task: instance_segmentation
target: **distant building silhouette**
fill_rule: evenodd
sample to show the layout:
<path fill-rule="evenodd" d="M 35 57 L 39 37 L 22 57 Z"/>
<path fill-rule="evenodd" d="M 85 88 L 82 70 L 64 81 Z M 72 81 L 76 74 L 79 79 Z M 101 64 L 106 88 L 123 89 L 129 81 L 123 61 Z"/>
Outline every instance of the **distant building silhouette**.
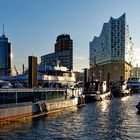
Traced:
<path fill-rule="evenodd" d="M 5 35 L 3 31 L 3 34 L 0 38 L 0 77 L 2 77 L 4 75 L 10 76 L 11 74 L 11 67 L 12 55 L 12 51 L 11 44 L 8 40 L 8 39 Z"/>
<path fill-rule="evenodd" d="M 41 56 L 41 64 L 44 65 L 48 65 L 52 66 L 52 65 L 56 64 L 56 63 L 59 59 L 60 63 L 60 65 L 63 66 L 67 67 L 70 70 L 74 69 L 73 68 L 73 42 L 71 38 L 70 39 L 70 35 L 64 34 L 60 35 L 59 35 L 56 40 L 55 47 L 54 46 L 55 51 L 56 52 L 52 53 Z"/>

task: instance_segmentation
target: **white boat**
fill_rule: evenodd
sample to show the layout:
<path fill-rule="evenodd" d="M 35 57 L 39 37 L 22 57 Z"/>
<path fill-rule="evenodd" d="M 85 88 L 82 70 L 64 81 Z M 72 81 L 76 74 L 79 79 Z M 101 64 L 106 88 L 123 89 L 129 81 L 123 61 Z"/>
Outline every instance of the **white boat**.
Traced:
<path fill-rule="evenodd" d="M 5 87 L 1 86 L 0 89 L 0 122 L 2 121 L 20 118 L 24 116 L 31 116 L 34 114 L 48 113 L 53 112 L 56 110 L 58 110 L 73 106 L 75 106 L 83 104 L 84 102 L 83 98 L 84 98 L 82 90 L 84 89 L 82 88 L 74 88 L 75 83 L 76 81 L 74 72 L 70 71 L 69 71 L 64 67 L 57 65 L 57 67 L 52 68 L 42 67 L 38 67 L 38 87 L 34 88 L 27 88 L 28 82 L 28 73 L 23 73 L 25 74 L 4 78 L 5 82 L 9 81 L 9 79 L 12 83 L 12 88 Z M 20 83 L 22 85 L 24 85 L 19 87 Z"/>
<path fill-rule="evenodd" d="M 45 88 L 67 88 L 74 87 L 76 80 L 75 73 L 73 71 L 69 71 L 66 67 L 62 66 L 61 67 L 58 63 L 57 66 L 51 67 L 53 66 L 45 66 L 39 65 L 37 69 L 38 69 L 38 73 L 37 77 L 38 81 L 38 86 Z M 10 81 L 12 85 L 11 84 L 12 88 L 28 88 L 28 71 L 26 71 L 22 74 L 18 74 L 14 76 L 9 76 L 3 75 L 2 79 L 5 83 Z M 3 88 L 3 86 L 0 86 L 0 88 Z M 9 86 L 5 87 L 8 88 L 8 87 Z"/>
<path fill-rule="evenodd" d="M 84 104 L 84 96 L 80 94 L 81 89 L 72 89 L 71 93 L 69 88 L 69 90 L 63 89 L 42 88 L 31 89 L 27 88 L 26 88 L 6 89 L 1 88 L 0 91 L 0 123 L 2 122 L 14 120 L 15 122 L 16 120 L 26 116 L 34 116 L 35 114 L 40 115 L 44 114 L 48 114 L 57 110 L 62 110 L 62 109 L 74 106 L 78 106 Z"/>

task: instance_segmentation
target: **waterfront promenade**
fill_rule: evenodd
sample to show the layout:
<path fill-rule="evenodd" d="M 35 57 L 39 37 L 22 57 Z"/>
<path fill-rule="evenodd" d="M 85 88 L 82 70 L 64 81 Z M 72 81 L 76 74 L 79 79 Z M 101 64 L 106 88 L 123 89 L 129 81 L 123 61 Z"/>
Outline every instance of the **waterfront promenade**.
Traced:
<path fill-rule="evenodd" d="M 104 100 L 104 101 L 85 104 L 85 106 L 79 108 L 75 107 L 67 109 L 63 111 L 58 112 L 48 115 L 46 115 L 23 121 L 23 122 L 12 124 L 4 126 L 1 126 L 0 130 L 0 139 L 5 140 L 9 139 L 18 140 L 20 139 L 25 140 L 52 140 L 56 139 L 63 140 L 67 139 L 78 140 L 94 140 L 98 139 L 109 140 L 114 140 L 118 139 L 131 140 L 133 139 L 138 140 L 140 139 L 140 114 L 137 114 L 137 110 L 135 106 L 140 100 L 140 94 L 134 94 L 134 95 L 121 98 L 114 98 L 111 100 Z"/>

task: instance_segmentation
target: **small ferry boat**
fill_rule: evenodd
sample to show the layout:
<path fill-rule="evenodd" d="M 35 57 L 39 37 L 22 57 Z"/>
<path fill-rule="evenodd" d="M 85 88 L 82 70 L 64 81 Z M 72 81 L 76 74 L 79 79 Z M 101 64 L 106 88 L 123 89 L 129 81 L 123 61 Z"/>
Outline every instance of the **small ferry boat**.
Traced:
<path fill-rule="evenodd" d="M 42 88 L 30 89 L 26 88 L 22 89 L 23 88 L 13 89 L 2 89 L 1 87 L 0 92 L 0 122 L 7 121 L 16 120 L 22 117 L 28 116 L 32 116 L 36 114 L 40 115 L 44 114 L 48 114 L 55 111 L 74 106 L 78 106 L 84 104 L 84 97 L 82 94 L 82 89 L 78 88 L 72 89 L 60 89 L 46 88 Z"/>

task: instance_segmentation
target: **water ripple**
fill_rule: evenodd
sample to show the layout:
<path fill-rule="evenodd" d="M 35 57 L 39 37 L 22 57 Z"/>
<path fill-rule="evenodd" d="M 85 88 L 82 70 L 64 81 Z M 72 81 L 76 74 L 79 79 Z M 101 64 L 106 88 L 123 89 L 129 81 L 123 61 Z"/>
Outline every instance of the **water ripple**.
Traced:
<path fill-rule="evenodd" d="M 105 101 L 87 104 L 83 107 L 79 108 L 74 107 L 74 108 L 63 110 L 65 111 L 58 112 L 54 114 L 42 116 L 28 121 L 15 124 L 10 124 L 12 125 L 2 127 L 0 133 L 0 140 L 29 140 L 70 140 L 102 140 L 100 139 L 107 140 L 122 140 L 120 139 L 127 140 L 136 139 L 136 140 L 140 139 L 140 114 L 137 114 L 137 110 L 136 110 L 135 106 L 140 100 L 140 95 L 136 94 L 136 95 L 124 97 L 125 98 L 115 98 L 111 100 L 107 100 Z"/>

